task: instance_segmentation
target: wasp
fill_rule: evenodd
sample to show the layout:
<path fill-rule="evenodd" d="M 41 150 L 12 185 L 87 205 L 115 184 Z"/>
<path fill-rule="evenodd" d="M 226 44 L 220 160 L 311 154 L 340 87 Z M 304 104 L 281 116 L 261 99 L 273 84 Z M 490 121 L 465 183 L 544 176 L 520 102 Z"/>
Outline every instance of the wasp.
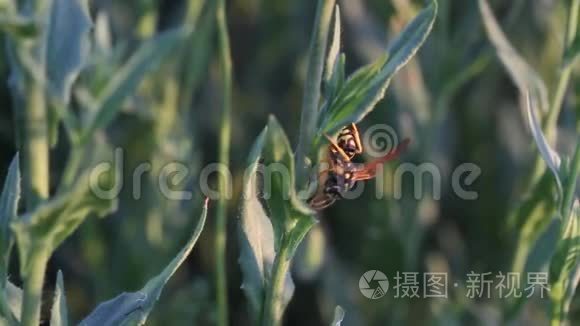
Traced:
<path fill-rule="evenodd" d="M 384 156 L 365 164 L 356 163 L 351 160 L 356 156 L 362 154 L 364 150 L 362 144 L 358 130 L 355 124 L 351 124 L 341 130 L 337 137 L 336 141 L 327 135 L 324 135 L 329 142 L 327 157 L 329 168 L 319 173 L 319 184 L 322 185 L 317 192 L 309 201 L 310 206 L 316 210 L 320 210 L 329 206 L 338 200 L 343 198 L 343 194 L 353 189 L 357 182 L 374 178 L 378 167 L 382 164 L 395 158 L 408 146 L 409 141 L 407 138 L 393 150 Z"/>

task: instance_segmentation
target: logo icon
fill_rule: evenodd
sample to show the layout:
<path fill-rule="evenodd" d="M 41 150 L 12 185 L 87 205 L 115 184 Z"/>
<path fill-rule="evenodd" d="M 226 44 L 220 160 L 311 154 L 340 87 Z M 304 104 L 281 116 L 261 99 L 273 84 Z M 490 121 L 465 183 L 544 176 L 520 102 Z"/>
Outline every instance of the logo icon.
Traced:
<path fill-rule="evenodd" d="M 389 283 L 387 277 L 383 272 L 376 270 L 369 270 L 363 274 L 359 280 L 359 288 L 362 294 L 366 297 L 374 300 L 382 298 L 386 293 L 389 287 Z"/>

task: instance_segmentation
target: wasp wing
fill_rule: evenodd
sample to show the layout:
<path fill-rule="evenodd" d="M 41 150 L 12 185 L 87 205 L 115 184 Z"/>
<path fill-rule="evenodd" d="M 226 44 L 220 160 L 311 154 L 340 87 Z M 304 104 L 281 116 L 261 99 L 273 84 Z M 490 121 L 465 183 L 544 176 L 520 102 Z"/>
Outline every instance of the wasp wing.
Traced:
<path fill-rule="evenodd" d="M 410 142 L 410 139 L 406 139 L 393 150 L 384 156 L 365 164 L 359 168 L 352 172 L 354 180 L 359 181 L 371 179 L 375 177 L 376 173 L 378 167 L 384 163 L 394 159 L 398 157 L 402 152 L 406 150 Z"/>

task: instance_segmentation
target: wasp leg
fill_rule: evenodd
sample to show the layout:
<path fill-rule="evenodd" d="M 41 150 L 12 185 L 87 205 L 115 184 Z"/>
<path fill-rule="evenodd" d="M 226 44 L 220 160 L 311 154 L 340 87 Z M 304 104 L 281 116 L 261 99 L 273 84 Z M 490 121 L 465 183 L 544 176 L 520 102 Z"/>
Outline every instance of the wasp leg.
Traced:
<path fill-rule="evenodd" d="M 353 173 L 353 180 L 358 181 L 360 181 L 372 179 L 375 177 L 375 173 L 373 173 L 365 171 L 357 171 Z"/>
<path fill-rule="evenodd" d="M 333 204 L 336 200 L 336 198 L 327 195 L 323 195 L 325 196 L 321 198 L 314 198 L 309 203 L 311 208 L 315 210 L 321 210 Z"/>
<path fill-rule="evenodd" d="M 348 156 L 340 146 L 338 146 L 334 140 L 326 134 L 324 134 L 324 135 L 330 143 L 333 149 L 343 158 L 345 162 L 349 162 L 350 160 L 349 156 Z"/>
<path fill-rule="evenodd" d="M 354 123 L 351 123 L 351 127 L 353 136 L 355 141 L 357 150 L 356 151 L 357 154 L 360 154 L 364 151 L 363 146 L 361 141 L 360 136 L 358 129 Z"/>

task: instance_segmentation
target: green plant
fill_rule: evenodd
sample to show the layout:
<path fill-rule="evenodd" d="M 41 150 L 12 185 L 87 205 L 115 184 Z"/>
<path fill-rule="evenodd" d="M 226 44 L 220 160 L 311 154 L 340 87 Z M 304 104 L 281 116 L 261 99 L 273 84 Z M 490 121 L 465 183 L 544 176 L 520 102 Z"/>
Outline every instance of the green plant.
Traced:
<path fill-rule="evenodd" d="M 487 33 L 501 61 L 518 87 L 525 104 L 526 120 L 538 150 L 538 154 L 525 183 L 528 187 L 529 196 L 514 209 L 514 215 L 521 224 L 520 236 L 512 270 L 519 273 L 526 269 L 526 261 L 531 254 L 531 250 L 542 234 L 551 231 L 548 227 L 554 218 L 557 222 L 557 242 L 553 251 L 545 253 L 541 260 L 549 263 L 550 275 L 551 325 L 560 325 L 564 322 L 569 311 L 569 306 L 578 285 L 577 270 L 579 265 L 578 244 L 580 234 L 578 208 L 578 199 L 574 199 L 580 164 L 580 140 L 578 136 L 580 130 L 576 130 L 576 146 L 570 159 L 561 157 L 550 145 L 555 137 L 557 128 L 557 119 L 563 107 L 564 97 L 569 84 L 573 63 L 572 57 L 575 57 L 578 50 L 575 46 L 579 24 L 580 1 L 574 0 L 570 3 L 562 61 L 558 80 L 554 96 L 549 104 L 547 86 L 539 75 L 518 53 L 509 42 L 499 26 L 486 0 L 479 0 L 479 5 Z M 506 310 L 507 319 L 512 318 L 520 308 L 525 299 L 520 299 Z M 540 112 L 545 112 L 540 123 L 537 116 Z"/>
<path fill-rule="evenodd" d="M 271 117 L 266 127 L 254 143 L 248 162 L 248 169 L 241 211 L 241 234 L 242 248 L 240 262 L 244 276 L 243 288 L 250 302 L 254 319 L 261 325 L 279 325 L 286 306 L 292 297 L 294 288 L 289 269 L 297 247 L 310 229 L 316 223 L 315 214 L 297 194 L 308 186 L 309 167 L 318 161 L 318 153 L 323 145 L 321 141 L 323 133 L 336 134 L 344 125 L 361 121 L 383 97 L 393 75 L 410 60 L 424 42 L 432 28 L 437 12 L 437 2 L 433 1 L 411 22 L 392 43 L 384 54 L 373 63 L 358 70 L 349 77 L 345 78 L 345 56 L 340 54 L 340 13 L 333 0 L 319 0 L 309 57 L 307 85 L 304 96 L 299 140 L 297 150 L 293 153 L 285 133 L 275 118 Z M 258 197 L 257 180 L 258 165 L 264 167 L 267 173 L 268 168 L 279 163 L 288 168 L 289 176 L 273 173 L 267 174 L 272 186 L 263 206 Z M 326 52 L 327 41 L 333 9 L 335 13 L 332 40 Z"/>
<path fill-rule="evenodd" d="M 88 47 L 92 44 L 99 54 L 112 55 L 106 45 L 92 40 L 100 38 L 91 32 L 92 22 L 89 16 L 88 2 L 84 0 L 56 0 L 52 1 L 28 1 L 19 7 L 14 0 L 3 2 L 1 28 L 8 33 L 8 51 L 10 55 L 12 92 L 18 123 L 18 137 L 21 156 L 14 159 L 4 186 L 0 214 L 2 231 L 0 253 L 2 251 L 0 301 L 0 318 L 9 325 L 39 325 L 43 287 L 47 264 L 56 249 L 91 215 L 107 216 L 117 208 L 117 198 L 104 198 L 95 194 L 89 185 L 94 162 L 86 159 L 88 151 L 100 145 L 95 136 L 108 126 L 119 113 L 124 103 L 138 87 L 147 73 L 174 49 L 191 37 L 193 28 L 201 11 L 202 2 L 191 1 L 184 26 L 153 35 L 142 43 L 126 62 L 116 62 L 118 70 L 103 83 L 99 72 L 107 65 L 109 69 L 112 62 L 88 63 L 96 58 L 89 55 Z M 207 200 L 196 228 L 188 243 L 162 273 L 149 281 L 141 291 L 122 295 L 98 306 L 81 324 L 86 325 L 100 325 L 104 323 L 127 324 L 143 324 L 166 283 L 193 248 L 204 226 L 208 206 Z M 50 146 L 55 146 L 58 139 L 57 131 L 62 122 L 70 147 L 68 162 L 55 195 L 49 195 L 49 166 Z M 68 320 L 62 275 L 59 273 L 51 320 L 51 325 L 68 325 Z M 13 241 L 17 244 L 24 289 L 20 290 L 7 281 L 7 270 Z M 20 196 L 20 174 L 26 207 L 25 213 L 16 215 Z M 95 72 L 89 80 L 79 77 L 86 69 Z M 109 184 L 120 171 L 106 174 Z M 185 86 L 195 83 L 195 79 L 190 76 Z M 103 31 L 97 28 L 96 34 Z"/>
<path fill-rule="evenodd" d="M 221 165 L 226 171 L 222 171 L 219 176 L 219 191 L 221 195 L 218 203 L 216 223 L 215 248 L 216 252 L 216 288 L 219 324 L 217 325 L 224 326 L 228 325 L 227 292 L 226 247 L 227 213 L 227 187 L 231 180 L 227 180 L 227 172 L 229 164 L 229 156 L 231 137 L 231 114 L 232 72 L 232 67 L 229 40 L 227 28 L 225 0 L 220 0 L 217 5 L 216 16 L 218 28 L 220 61 L 222 72 L 223 91 L 222 118 L 220 132 L 220 138 L 219 161 Z"/>

